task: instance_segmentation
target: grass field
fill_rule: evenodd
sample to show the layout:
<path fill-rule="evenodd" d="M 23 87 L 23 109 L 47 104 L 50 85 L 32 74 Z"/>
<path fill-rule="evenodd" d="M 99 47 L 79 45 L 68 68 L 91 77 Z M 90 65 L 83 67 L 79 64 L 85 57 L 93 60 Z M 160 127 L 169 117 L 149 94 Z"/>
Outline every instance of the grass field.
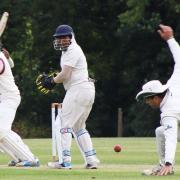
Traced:
<path fill-rule="evenodd" d="M 113 180 L 117 179 L 124 180 L 143 180 L 162 179 L 180 180 L 180 144 L 178 143 L 176 158 L 175 175 L 163 177 L 145 176 L 140 175 L 143 169 L 149 168 L 156 164 L 158 160 L 157 159 L 155 143 L 155 138 L 93 138 L 94 147 L 96 148 L 98 157 L 101 161 L 99 169 L 95 170 L 88 170 L 84 169 L 84 163 L 79 151 L 74 141 L 72 146 L 72 157 L 73 169 L 69 170 L 48 169 L 46 165 L 48 161 L 51 161 L 51 139 L 30 139 L 24 140 L 30 147 L 34 153 L 36 155 L 40 158 L 41 166 L 37 168 L 17 168 L 9 167 L 6 165 L 9 159 L 6 155 L 0 153 L 0 179 L 5 180 L 63 180 L 89 180 L 93 179 L 102 180 Z M 122 152 L 116 154 L 113 150 L 113 146 L 116 144 L 122 144 Z"/>

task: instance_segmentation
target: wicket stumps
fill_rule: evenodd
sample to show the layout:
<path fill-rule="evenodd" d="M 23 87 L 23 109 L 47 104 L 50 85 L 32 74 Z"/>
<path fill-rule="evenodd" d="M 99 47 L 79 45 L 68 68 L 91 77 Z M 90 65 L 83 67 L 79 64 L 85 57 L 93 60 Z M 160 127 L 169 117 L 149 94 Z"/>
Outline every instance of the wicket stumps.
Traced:
<path fill-rule="evenodd" d="M 61 144 L 62 138 L 60 133 L 61 125 L 61 113 L 62 103 L 52 103 L 51 106 L 51 110 L 52 126 L 52 159 L 55 163 L 57 154 L 58 154 L 58 158 L 60 165 L 62 162 L 62 142 Z M 86 164 L 86 158 L 79 144 L 76 136 L 74 132 L 72 130 L 72 134 L 81 153 Z"/>
<path fill-rule="evenodd" d="M 58 149 L 57 144 L 56 129 L 56 120 L 57 116 L 60 112 L 61 108 L 61 104 L 59 103 L 52 103 L 51 106 L 51 112 L 52 128 L 52 160 L 55 161 L 56 161 L 57 149 Z"/>

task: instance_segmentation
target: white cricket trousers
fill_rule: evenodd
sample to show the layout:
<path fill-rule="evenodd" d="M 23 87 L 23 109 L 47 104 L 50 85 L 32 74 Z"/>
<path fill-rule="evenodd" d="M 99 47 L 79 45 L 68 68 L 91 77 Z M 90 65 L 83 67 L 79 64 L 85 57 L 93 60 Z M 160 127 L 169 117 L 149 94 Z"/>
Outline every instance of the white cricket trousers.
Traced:
<path fill-rule="evenodd" d="M 79 84 L 71 87 L 66 93 L 65 97 L 63 101 L 62 112 L 62 127 L 65 128 L 73 128 L 74 132 L 77 132 L 78 130 L 86 127 L 85 123 L 90 112 L 92 108 L 93 102 L 94 104 L 95 92 L 94 83 L 90 82 L 84 82 L 86 83 Z"/>
<path fill-rule="evenodd" d="M 87 130 L 86 129 L 86 121 L 92 108 L 92 106 L 94 102 L 95 94 L 95 90 L 94 83 L 90 82 L 84 82 L 84 83 L 73 86 L 67 91 L 65 97 L 63 101 L 62 110 L 62 118 L 61 116 L 62 124 L 62 136 L 62 148 L 64 152 L 65 157 L 64 161 L 71 161 L 70 153 L 71 139 L 71 129 L 73 129 L 73 131 L 76 135 L 77 136 L 79 145 L 81 149 L 87 157 L 86 160 L 90 162 L 93 162 L 95 158 L 95 151 L 92 144 L 90 136 Z M 69 158 L 68 160 L 68 156 L 69 154 Z M 86 153 L 89 152 L 91 153 Z"/>
<path fill-rule="evenodd" d="M 13 160 L 18 161 L 25 161 L 23 160 L 33 161 L 36 159 L 35 158 L 31 151 L 29 150 L 28 146 L 24 144 L 24 143 L 18 134 L 11 130 L 12 124 L 14 120 L 16 112 L 17 109 L 20 103 L 21 99 L 20 95 L 16 94 L 8 94 L 4 95 L 0 95 L 0 148 L 12 158 Z"/>
<path fill-rule="evenodd" d="M 0 128 L 1 130 L 5 130 L 6 131 L 11 130 L 12 124 L 14 120 L 16 112 L 17 109 L 20 103 L 21 99 L 20 95 L 13 94 L 11 95 L 0 95 Z M 1 132 L 0 134 L 1 135 Z M 0 137 L 1 139 L 1 136 Z"/>
<path fill-rule="evenodd" d="M 161 121 L 161 126 L 157 128 L 155 132 L 156 132 L 156 139 L 157 149 L 159 157 L 160 164 L 163 165 L 166 163 L 164 162 L 169 162 L 173 164 L 175 159 L 175 155 L 177 142 L 177 136 L 178 122 L 177 118 L 170 116 L 166 116 L 168 117 L 163 117 L 163 119 Z"/>

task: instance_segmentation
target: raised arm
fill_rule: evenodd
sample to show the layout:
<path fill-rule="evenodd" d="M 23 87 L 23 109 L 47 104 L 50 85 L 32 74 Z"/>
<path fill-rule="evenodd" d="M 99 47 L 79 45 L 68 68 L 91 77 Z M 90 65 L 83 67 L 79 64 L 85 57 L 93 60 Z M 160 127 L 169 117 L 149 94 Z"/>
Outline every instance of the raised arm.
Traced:
<path fill-rule="evenodd" d="M 173 31 L 171 27 L 169 26 L 163 25 L 161 24 L 159 25 L 160 29 L 158 31 L 159 35 L 160 33 L 161 38 L 165 40 L 165 42 L 166 40 L 168 44 L 174 59 L 175 63 L 178 64 L 176 63 L 180 64 L 180 47 L 176 40 L 175 40 Z"/>
<path fill-rule="evenodd" d="M 173 38 L 170 38 L 172 39 L 167 40 L 167 42 L 171 51 L 171 52 L 173 56 L 173 60 L 174 58 L 175 63 L 180 65 L 180 47 L 177 41 Z"/>

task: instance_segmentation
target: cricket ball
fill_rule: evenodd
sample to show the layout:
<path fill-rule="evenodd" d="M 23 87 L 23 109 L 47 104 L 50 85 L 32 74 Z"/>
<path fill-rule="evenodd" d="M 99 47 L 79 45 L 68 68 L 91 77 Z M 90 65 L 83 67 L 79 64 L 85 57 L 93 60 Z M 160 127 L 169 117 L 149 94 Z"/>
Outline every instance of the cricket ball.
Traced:
<path fill-rule="evenodd" d="M 118 144 L 117 143 L 114 147 L 114 151 L 116 152 L 120 152 L 122 149 L 120 145 Z"/>

